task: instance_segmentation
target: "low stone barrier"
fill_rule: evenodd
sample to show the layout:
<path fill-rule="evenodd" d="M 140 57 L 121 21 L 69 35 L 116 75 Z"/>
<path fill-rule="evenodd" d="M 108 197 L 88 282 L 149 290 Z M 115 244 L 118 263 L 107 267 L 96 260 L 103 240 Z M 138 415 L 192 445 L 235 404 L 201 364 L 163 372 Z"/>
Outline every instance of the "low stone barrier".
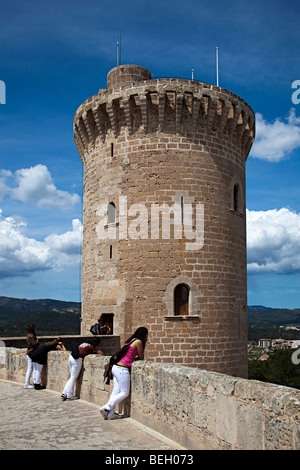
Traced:
<path fill-rule="evenodd" d="M 103 354 L 111 356 L 114 352 L 120 348 L 120 337 L 116 335 L 103 335 L 97 337 L 100 341 L 100 349 L 102 350 Z M 95 337 L 90 334 L 86 336 L 76 335 L 60 335 L 60 337 L 67 350 L 70 350 L 73 345 L 82 343 L 90 340 Z M 2 342 L 6 347 L 23 348 L 27 348 L 26 337 L 2 337 L 0 340 L 0 346 Z M 40 345 L 53 340 L 58 336 L 38 336 L 39 341 Z"/>
<path fill-rule="evenodd" d="M 189 449 L 242 450 L 300 450 L 300 391 L 295 389 L 268 383 L 238 378 L 208 371 L 171 364 L 139 361 L 133 364 L 131 377 L 132 381 L 131 395 L 123 405 L 123 412 L 143 424 L 165 435 Z M 83 399 L 101 405 L 106 402 L 112 387 L 105 385 L 103 379 L 103 367 L 109 357 L 93 355 L 85 357 L 83 370 L 78 380 L 77 391 Z M 27 366 L 26 350 L 7 347 L 0 350 L 0 378 L 24 383 Z M 69 376 L 68 365 L 69 352 L 56 351 L 48 353 L 48 364 L 44 371 L 44 379 L 47 383 L 47 388 L 61 392 Z"/>

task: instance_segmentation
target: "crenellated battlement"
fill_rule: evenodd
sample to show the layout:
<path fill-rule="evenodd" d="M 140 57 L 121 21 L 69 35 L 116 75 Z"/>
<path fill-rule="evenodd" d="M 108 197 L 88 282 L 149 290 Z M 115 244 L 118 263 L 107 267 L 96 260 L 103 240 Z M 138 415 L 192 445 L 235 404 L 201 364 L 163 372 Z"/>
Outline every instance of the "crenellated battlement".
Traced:
<path fill-rule="evenodd" d="M 167 78 L 143 80 L 133 83 L 125 80 L 121 81 L 110 79 L 108 74 L 108 90 L 100 90 L 98 94 L 91 97 L 78 108 L 74 118 L 74 140 L 82 160 L 85 153 L 94 148 L 98 141 L 104 143 L 110 130 L 117 139 L 125 126 L 128 135 L 139 133 L 149 134 L 160 132 L 183 135 L 194 133 L 215 133 L 222 139 L 225 135 L 236 144 L 242 151 L 246 160 L 255 137 L 255 119 L 253 111 L 247 103 L 236 95 L 224 89 L 202 82 L 198 82 L 182 79 Z M 116 75 L 116 68 L 111 71 Z"/>

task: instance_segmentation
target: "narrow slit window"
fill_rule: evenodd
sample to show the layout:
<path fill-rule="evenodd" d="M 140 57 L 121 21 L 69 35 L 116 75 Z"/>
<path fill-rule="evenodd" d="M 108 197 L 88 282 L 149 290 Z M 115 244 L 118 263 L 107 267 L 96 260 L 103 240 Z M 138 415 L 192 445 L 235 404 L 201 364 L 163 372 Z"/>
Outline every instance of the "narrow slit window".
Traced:
<path fill-rule="evenodd" d="M 174 291 L 174 315 L 188 315 L 189 313 L 189 288 L 187 285 L 183 284 L 178 284 L 180 285 L 177 285 Z"/>
<path fill-rule="evenodd" d="M 181 197 L 181 224 L 184 224 L 184 199 L 185 198 Z"/>
<path fill-rule="evenodd" d="M 111 143 L 111 157 L 115 156 L 114 155 L 114 143 Z"/>
<path fill-rule="evenodd" d="M 238 184 L 236 184 L 234 185 L 233 194 L 233 207 L 235 212 L 241 212 L 241 205 L 240 198 L 241 200 L 240 188 Z"/>
<path fill-rule="evenodd" d="M 112 245 L 110 245 L 109 255 L 110 259 L 112 259 L 113 249 Z"/>
<path fill-rule="evenodd" d="M 114 203 L 112 202 L 108 204 L 108 224 L 113 223 L 115 223 L 116 217 L 116 208 Z"/>

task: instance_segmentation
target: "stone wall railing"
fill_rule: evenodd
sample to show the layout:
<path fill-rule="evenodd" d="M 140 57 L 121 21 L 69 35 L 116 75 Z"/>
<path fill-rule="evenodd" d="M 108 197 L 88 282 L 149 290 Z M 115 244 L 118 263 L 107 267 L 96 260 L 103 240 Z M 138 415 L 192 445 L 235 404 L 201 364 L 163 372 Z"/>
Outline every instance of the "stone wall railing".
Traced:
<path fill-rule="evenodd" d="M 117 335 L 110 335 L 102 336 L 97 336 L 100 340 L 100 344 L 99 346 L 102 351 L 104 355 L 111 356 L 114 352 L 120 348 L 120 337 Z M 72 345 L 90 341 L 94 336 L 90 335 L 85 336 L 79 335 L 60 335 L 60 337 L 67 350 L 71 350 Z M 6 347 L 21 348 L 27 348 L 26 337 L 2 337 L 0 340 L 4 343 Z M 38 337 L 40 345 L 53 340 L 58 336 L 39 336 Z"/>
<path fill-rule="evenodd" d="M 122 409 L 134 419 L 176 441 L 188 449 L 241 450 L 300 450 L 300 391 L 287 387 L 229 376 L 222 374 L 171 364 L 142 361 L 133 364 L 131 377 L 132 381 L 131 394 Z M 109 357 L 91 355 L 85 358 L 83 371 L 77 382 L 78 392 L 83 399 L 101 405 L 105 403 L 112 388 L 103 383 L 103 367 Z M 8 347 L 0 349 L 0 379 L 9 380 L 24 383 L 27 365 L 26 350 Z M 55 351 L 48 354 L 48 364 L 44 371 L 44 379 L 47 383 L 47 388 L 61 392 L 68 377 L 68 352 Z"/>

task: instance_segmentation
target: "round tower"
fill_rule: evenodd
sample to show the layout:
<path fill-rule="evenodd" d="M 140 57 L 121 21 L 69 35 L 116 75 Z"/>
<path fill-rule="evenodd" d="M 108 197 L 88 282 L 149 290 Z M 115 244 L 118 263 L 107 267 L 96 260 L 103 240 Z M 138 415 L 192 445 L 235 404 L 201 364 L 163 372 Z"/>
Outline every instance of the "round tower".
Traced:
<path fill-rule="evenodd" d="M 139 325 L 149 328 L 149 340 L 146 350 L 146 359 L 154 361 L 173 362 L 243 377 L 247 377 L 247 292 L 246 259 L 245 168 L 245 162 L 254 140 L 255 120 L 253 110 L 240 97 L 224 89 L 202 82 L 171 78 L 153 79 L 149 71 L 137 65 L 122 65 L 110 70 L 107 79 L 107 89 L 102 89 L 79 107 L 74 117 L 74 139 L 84 167 L 83 243 L 82 260 L 82 334 L 86 335 L 91 325 L 104 313 L 123 342 Z"/>

